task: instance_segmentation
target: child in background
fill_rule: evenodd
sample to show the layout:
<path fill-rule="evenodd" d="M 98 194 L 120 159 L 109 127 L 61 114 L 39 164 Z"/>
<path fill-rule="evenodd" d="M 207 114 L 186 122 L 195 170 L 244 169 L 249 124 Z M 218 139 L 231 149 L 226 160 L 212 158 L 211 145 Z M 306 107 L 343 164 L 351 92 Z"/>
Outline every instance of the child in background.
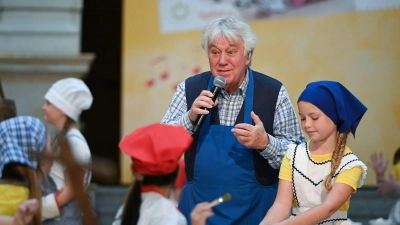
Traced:
<path fill-rule="evenodd" d="M 55 126 L 57 133 L 52 145 L 53 148 L 56 152 L 60 150 L 59 141 L 65 138 L 69 143 L 74 158 L 78 164 L 80 164 L 82 169 L 79 174 L 75 174 L 74 179 L 81 179 L 86 189 L 90 183 L 91 177 L 91 172 L 90 168 L 91 162 L 91 155 L 89 147 L 84 137 L 78 129 L 77 125 L 79 117 L 82 111 L 89 109 L 92 103 L 93 99 L 92 95 L 89 89 L 82 80 L 74 78 L 65 78 L 54 83 L 44 96 L 46 101 L 43 107 L 44 117 L 44 121 Z M 57 200 L 51 201 L 55 205 L 46 207 L 47 210 L 43 209 L 42 215 L 44 219 L 53 218 L 63 213 L 61 224 L 69 223 L 78 225 L 82 223 L 82 216 L 76 200 L 74 199 L 74 195 L 69 177 L 65 170 L 65 166 L 59 161 L 55 160 L 52 166 L 49 175 L 54 180 L 58 191 L 65 189 L 64 191 L 55 193 L 55 196 L 51 195 L 47 197 Z"/>
<path fill-rule="evenodd" d="M 123 138 L 119 145 L 122 151 L 130 156 L 132 160 L 132 172 L 135 177 L 135 181 L 131 187 L 126 197 L 121 218 L 121 210 L 120 210 L 113 225 L 129 225 L 133 224 L 142 225 L 154 224 L 173 225 L 187 225 L 186 219 L 183 215 L 177 208 L 172 201 L 167 198 L 177 177 L 179 169 L 178 161 L 188 148 L 192 142 L 192 137 L 183 127 L 160 124 L 153 124 L 148 126 L 142 127 Z M 195 209 L 197 213 L 192 221 L 193 225 L 203 225 L 208 217 L 212 215 L 211 207 L 206 202 L 202 206 Z"/>
<path fill-rule="evenodd" d="M 377 153 L 375 152 L 371 155 L 370 159 L 370 163 L 369 163 L 374 170 L 376 174 L 377 184 L 379 193 L 384 197 L 388 197 L 396 191 L 400 191 L 400 148 L 398 148 L 393 158 L 393 166 L 392 171 L 389 178 L 385 178 L 385 172 L 388 166 L 389 160 L 383 160 L 383 153 L 381 152 Z M 400 198 L 392 208 L 389 215 L 388 219 L 396 224 L 400 224 Z"/>
<path fill-rule="evenodd" d="M 0 123 L 0 200 L 0 215 L 10 216 L 14 216 L 17 211 L 18 205 L 29 199 L 33 198 L 39 201 L 42 197 L 38 181 L 39 176 L 41 173 L 38 167 L 39 157 L 46 148 L 47 136 L 45 125 L 39 119 L 29 116 L 17 116 Z M 40 205 L 33 217 L 32 225 L 41 225 Z"/>
<path fill-rule="evenodd" d="M 266 215 L 261 224 L 303 224 L 346 224 L 351 194 L 355 192 L 357 188 L 361 187 L 366 176 L 367 168 L 346 145 L 347 136 L 350 132 L 355 136 L 356 129 L 367 108 L 350 92 L 340 83 L 332 81 L 319 81 L 308 84 L 298 99 L 298 108 L 303 131 L 308 134 L 311 141 L 297 145 L 290 145 L 287 153 L 282 163 L 279 176 L 278 194 L 273 205 Z"/>

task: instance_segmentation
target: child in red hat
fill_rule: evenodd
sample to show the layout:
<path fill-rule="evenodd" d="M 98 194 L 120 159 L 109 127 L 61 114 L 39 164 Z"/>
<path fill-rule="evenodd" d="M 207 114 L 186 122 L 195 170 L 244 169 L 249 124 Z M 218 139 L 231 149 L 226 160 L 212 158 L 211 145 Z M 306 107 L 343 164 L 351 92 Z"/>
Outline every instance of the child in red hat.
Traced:
<path fill-rule="evenodd" d="M 192 143 L 192 137 L 183 127 L 160 124 L 152 124 L 138 129 L 124 137 L 119 145 L 122 151 L 129 155 L 132 159 L 132 172 L 135 176 L 135 180 L 126 197 L 123 211 L 121 221 L 115 221 L 114 224 L 162 224 L 185 225 L 187 224 L 185 217 L 181 214 L 172 201 L 167 198 L 177 177 L 179 170 L 179 159 Z M 196 215 L 193 224 L 204 224 L 206 218 L 212 215 L 211 207 L 205 203 L 201 203 L 199 207 L 193 210 Z"/>

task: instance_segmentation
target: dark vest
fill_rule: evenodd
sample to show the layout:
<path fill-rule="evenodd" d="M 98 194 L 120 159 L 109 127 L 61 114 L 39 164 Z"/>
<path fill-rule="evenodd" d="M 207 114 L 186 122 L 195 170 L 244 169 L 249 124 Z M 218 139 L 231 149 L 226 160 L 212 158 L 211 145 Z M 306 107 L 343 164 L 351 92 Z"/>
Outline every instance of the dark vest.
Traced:
<path fill-rule="evenodd" d="M 275 79 L 252 70 L 254 81 L 254 91 L 253 110 L 260 118 L 267 133 L 274 136 L 273 129 L 273 125 L 275 113 L 275 109 L 278 96 L 282 83 Z M 258 182 L 262 185 L 271 185 L 278 181 L 279 169 L 275 169 L 270 166 L 267 160 L 262 157 L 258 151 L 253 149 L 253 158 L 255 175 Z M 187 109 L 189 111 L 195 99 L 200 95 L 201 91 L 208 89 L 208 83 L 211 75 L 213 74 L 209 71 L 191 77 L 185 80 L 186 97 L 187 105 Z M 188 181 L 193 181 L 194 165 L 196 154 L 198 135 L 195 133 L 193 143 L 189 149 L 185 154 L 185 170 Z M 218 107 L 214 107 L 211 114 L 211 124 L 219 124 Z M 244 119 L 244 110 L 243 105 L 234 124 L 243 123 Z"/>

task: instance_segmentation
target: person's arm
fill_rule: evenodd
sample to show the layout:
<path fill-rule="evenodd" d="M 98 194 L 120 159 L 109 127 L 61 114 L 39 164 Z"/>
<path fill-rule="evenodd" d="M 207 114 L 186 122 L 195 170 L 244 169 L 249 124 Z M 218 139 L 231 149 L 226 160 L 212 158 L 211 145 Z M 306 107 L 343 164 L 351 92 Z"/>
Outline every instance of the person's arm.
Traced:
<path fill-rule="evenodd" d="M 62 191 L 61 189 L 61 191 L 49 194 L 45 196 L 42 196 L 41 203 L 42 203 L 41 208 L 41 216 L 43 222 L 44 220 L 57 217 L 61 215 L 61 210 L 58 204 L 56 199 L 56 195 Z"/>
<path fill-rule="evenodd" d="M 397 180 L 391 176 L 388 178 L 384 178 L 377 184 L 378 190 L 381 196 L 385 197 L 389 197 L 391 195 L 396 191 L 400 191 L 400 181 Z"/>
<path fill-rule="evenodd" d="M 300 224 L 305 225 L 312 225 L 316 224 L 321 221 L 330 217 L 343 205 L 353 192 L 355 190 L 347 184 L 339 183 L 335 183 L 332 188 L 328 193 L 325 199 L 321 204 L 314 207 L 301 214 L 276 224 L 279 225 L 296 225 Z"/>
<path fill-rule="evenodd" d="M 65 185 L 63 189 L 58 191 L 54 193 L 52 193 L 42 197 L 42 212 L 41 210 L 42 221 L 60 216 L 62 213 L 61 207 L 66 204 L 74 198 L 75 194 L 73 190 L 71 179 L 67 171 L 64 171 Z M 84 170 L 80 170 L 80 171 L 77 175 L 76 173 L 75 179 L 79 179 L 83 180 L 84 174 Z"/>
<path fill-rule="evenodd" d="M 24 225 L 29 224 L 32 220 L 34 215 L 38 209 L 39 207 L 39 202 L 35 199 L 32 199 L 25 201 L 19 205 L 15 214 L 14 217 L 6 216 L 0 216 L 0 225 Z"/>
<path fill-rule="evenodd" d="M 187 110 L 186 96 L 185 89 L 185 82 L 183 82 L 178 85 L 177 90 L 172 98 L 168 109 L 161 122 L 161 123 L 173 125 L 181 125 L 185 127 L 189 132 L 191 132 L 193 128 L 193 124 L 191 122 L 189 118 L 189 113 Z"/>
<path fill-rule="evenodd" d="M 268 134 L 269 138 L 269 142 L 265 149 L 260 153 L 269 163 L 273 168 L 278 169 L 287 150 L 287 145 L 295 143 L 304 142 L 305 140 L 299 123 L 288 93 L 284 87 L 282 86 L 278 96 L 275 113 L 273 128 L 274 132 L 274 136 Z"/>
<path fill-rule="evenodd" d="M 267 134 L 263 124 L 257 115 L 252 112 L 251 116 L 255 124 L 254 126 L 250 124 L 241 123 L 236 125 L 232 131 L 240 143 L 248 147 L 259 150 L 261 155 L 266 159 L 267 159 L 272 168 L 278 169 L 287 150 L 287 146 L 290 144 L 303 142 L 305 141 L 293 107 L 286 89 L 282 86 L 277 99 L 273 128 L 274 132 L 274 136 Z"/>
<path fill-rule="evenodd" d="M 56 196 L 56 200 L 59 206 L 60 207 L 64 205 L 70 201 L 74 198 L 74 193 L 71 178 L 68 172 L 69 171 L 64 171 L 65 185 L 62 191 L 57 195 Z M 74 179 L 78 179 L 83 180 L 84 172 L 83 170 L 80 170 L 80 173 L 75 176 L 74 174 Z"/>
<path fill-rule="evenodd" d="M 194 101 L 189 111 L 187 109 L 186 97 L 185 88 L 185 82 L 181 82 L 178 86 L 177 90 L 174 95 L 167 111 L 161 122 L 161 123 L 175 125 L 181 125 L 185 127 L 188 132 L 192 134 L 193 126 L 193 122 L 194 123 L 198 115 L 208 114 L 209 110 L 204 109 L 206 108 L 210 109 L 218 104 L 218 99 L 214 103 L 211 98 L 213 97 L 211 92 L 207 90 L 203 90 L 200 94 Z"/>
<path fill-rule="evenodd" d="M 290 181 L 280 179 L 279 182 L 277 195 L 273 204 L 262 221 L 261 221 L 260 225 L 265 225 L 274 224 L 278 222 L 286 220 L 290 215 L 290 213 L 292 206 L 293 193 L 292 184 Z"/>

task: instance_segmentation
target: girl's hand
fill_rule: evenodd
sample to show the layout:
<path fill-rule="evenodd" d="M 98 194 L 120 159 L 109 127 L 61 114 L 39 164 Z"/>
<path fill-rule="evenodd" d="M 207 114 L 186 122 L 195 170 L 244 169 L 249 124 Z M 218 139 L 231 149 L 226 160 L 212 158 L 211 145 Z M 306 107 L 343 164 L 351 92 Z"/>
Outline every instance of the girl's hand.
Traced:
<path fill-rule="evenodd" d="M 209 203 L 205 202 L 204 202 L 196 205 L 194 209 L 192 211 L 190 215 L 191 220 L 193 225 L 205 225 L 205 220 L 206 222 L 207 218 L 213 215 L 212 209 Z"/>

